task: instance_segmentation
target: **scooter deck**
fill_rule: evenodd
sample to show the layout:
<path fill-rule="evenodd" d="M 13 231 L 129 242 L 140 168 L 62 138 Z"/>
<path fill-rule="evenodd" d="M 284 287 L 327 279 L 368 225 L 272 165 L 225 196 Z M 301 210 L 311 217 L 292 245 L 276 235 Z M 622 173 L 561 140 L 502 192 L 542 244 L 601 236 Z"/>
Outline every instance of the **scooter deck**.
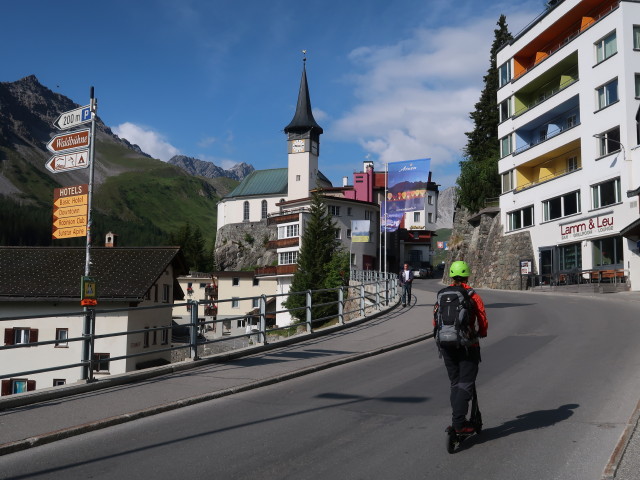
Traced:
<path fill-rule="evenodd" d="M 466 439 L 474 435 L 480 434 L 483 426 L 482 421 L 482 416 L 478 404 L 476 392 L 474 388 L 470 420 L 474 427 L 474 432 L 470 433 L 456 433 L 454 428 L 450 426 L 446 428 L 447 438 L 446 445 L 448 453 L 453 454 Z"/>

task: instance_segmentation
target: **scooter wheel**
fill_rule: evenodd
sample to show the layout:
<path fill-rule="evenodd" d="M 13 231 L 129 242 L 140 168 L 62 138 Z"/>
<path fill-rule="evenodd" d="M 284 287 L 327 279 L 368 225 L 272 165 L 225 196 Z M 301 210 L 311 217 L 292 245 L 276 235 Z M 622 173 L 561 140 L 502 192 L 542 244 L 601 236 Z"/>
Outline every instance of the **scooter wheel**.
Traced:
<path fill-rule="evenodd" d="M 457 442 L 456 434 L 455 433 L 451 427 L 447 428 L 446 445 L 447 451 L 450 455 L 454 453 Z"/>

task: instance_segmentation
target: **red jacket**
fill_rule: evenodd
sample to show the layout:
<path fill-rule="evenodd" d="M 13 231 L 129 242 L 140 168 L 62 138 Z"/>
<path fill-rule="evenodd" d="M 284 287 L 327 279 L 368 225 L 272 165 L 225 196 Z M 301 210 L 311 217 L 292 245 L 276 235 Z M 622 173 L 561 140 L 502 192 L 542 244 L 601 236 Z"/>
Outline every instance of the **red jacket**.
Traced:
<path fill-rule="evenodd" d="M 483 301 L 479 295 L 475 291 L 469 296 L 474 305 L 473 311 L 470 319 L 472 328 L 477 332 L 479 337 L 486 337 L 488 330 L 488 322 Z M 459 285 L 463 287 L 467 290 L 471 290 L 473 288 L 464 282 Z M 433 326 L 436 327 L 435 311 L 434 313 Z M 449 285 L 454 287 L 454 284 Z"/>

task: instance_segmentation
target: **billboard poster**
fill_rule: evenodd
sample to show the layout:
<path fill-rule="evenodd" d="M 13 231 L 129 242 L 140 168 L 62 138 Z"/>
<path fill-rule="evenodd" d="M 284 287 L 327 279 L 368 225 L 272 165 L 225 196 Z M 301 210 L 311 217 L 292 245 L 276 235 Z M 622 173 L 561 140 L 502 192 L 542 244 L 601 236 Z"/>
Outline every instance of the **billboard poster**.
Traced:
<path fill-rule="evenodd" d="M 357 243 L 355 242 L 365 243 L 370 242 L 370 220 L 351 220 L 352 242 Z"/>
<path fill-rule="evenodd" d="M 429 175 L 430 158 L 409 161 L 389 162 L 387 169 L 387 197 L 382 206 L 382 231 L 391 232 L 397 230 L 406 213 L 424 209 Z"/>

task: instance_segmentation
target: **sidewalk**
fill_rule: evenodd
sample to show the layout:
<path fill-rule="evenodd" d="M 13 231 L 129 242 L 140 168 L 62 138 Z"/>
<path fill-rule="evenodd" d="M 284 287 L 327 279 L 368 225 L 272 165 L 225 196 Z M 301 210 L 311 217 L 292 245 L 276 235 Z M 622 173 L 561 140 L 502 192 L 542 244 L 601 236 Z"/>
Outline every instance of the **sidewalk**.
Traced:
<path fill-rule="evenodd" d="M 239 354 L 223 354 L 194 362 L 189 361 L 163 368 L 169 373 L 159 376 L 151 376 L 153 369 L 126 376 L 119 376 L 96 382 L 109 387 L 97 389 L 95 384 L 78 384 L 8 397 L 0 399 L 0 456 L 76 435 L 286 380 L 395 349 L 421 341 L 432 335 L 431 324 L 424 319 L 425 306 L 432 306 L 436 294 L 414 289 L 414 303 L 408 309 L 395 306 L 374 317 L 351 322 L 343 327 L 333 327 L 322 332 L 300 337 L 298 342 L 286 346 L 278 345 L 248 349 Z M 133 383 L 122 383 L 132 376 L 138 379 Z M 59 398 L 63 389 L 68 393 Z"/>

